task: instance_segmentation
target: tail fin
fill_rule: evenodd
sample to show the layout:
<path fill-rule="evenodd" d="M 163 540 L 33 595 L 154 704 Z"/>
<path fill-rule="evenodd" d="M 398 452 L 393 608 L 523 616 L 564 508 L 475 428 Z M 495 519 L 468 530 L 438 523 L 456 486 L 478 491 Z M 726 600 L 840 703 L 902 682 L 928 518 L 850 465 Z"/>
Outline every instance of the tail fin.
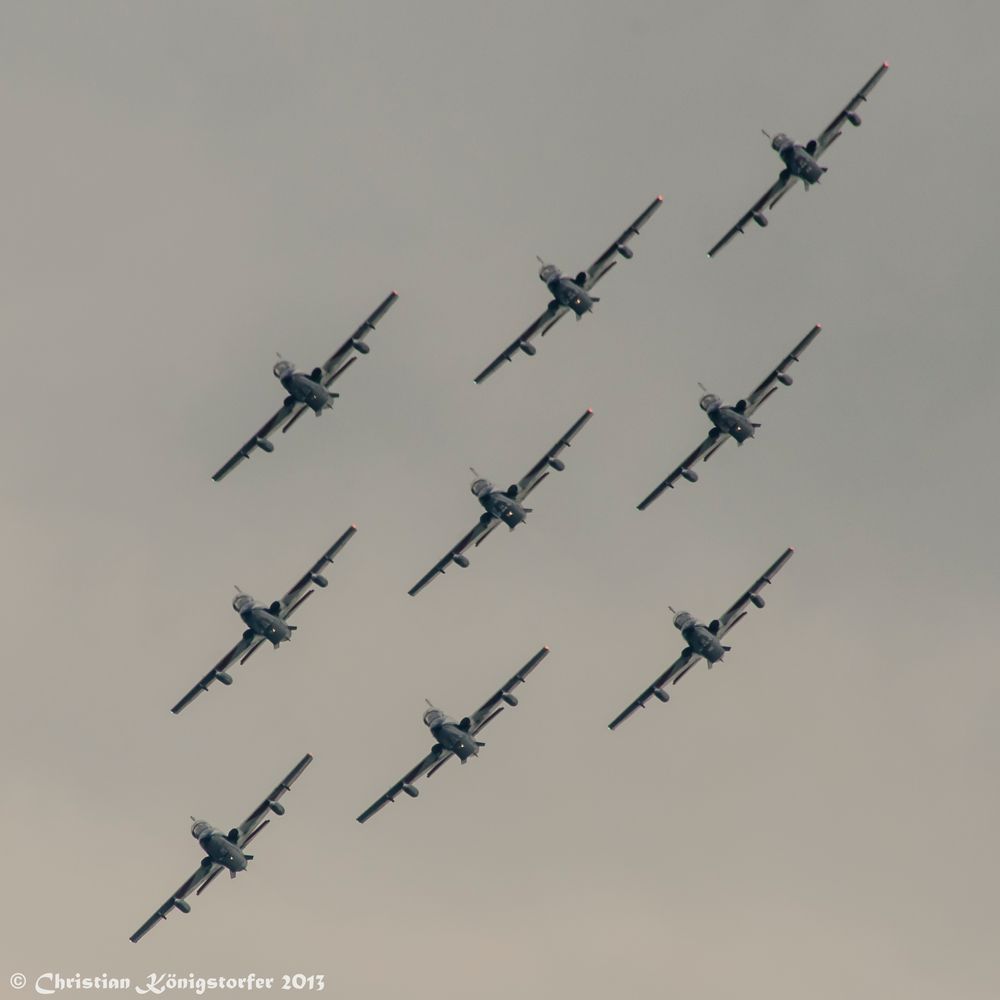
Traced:
<path fill-rule="evenodd" d="M 476 743 L 477 747 L 485 747 L 486 745 L 485 743 L 477 740 Z"/>
<path fill-rule="evenodd" d="M 723 652 L 727 652 L 731 651 L 732 646 L 723 645 L 722 648 L 725 651 Z"/>

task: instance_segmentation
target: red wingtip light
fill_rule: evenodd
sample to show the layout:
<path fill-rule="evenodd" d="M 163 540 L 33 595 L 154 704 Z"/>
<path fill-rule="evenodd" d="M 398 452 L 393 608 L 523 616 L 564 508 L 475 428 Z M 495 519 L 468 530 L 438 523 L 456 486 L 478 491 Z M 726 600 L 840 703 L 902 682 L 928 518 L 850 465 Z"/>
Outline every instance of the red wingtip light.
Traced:
<path fill-rule="evenodd" d="M 591 414 L 593 413 L 593 409 L 588 407 L 587 411 L 585 411 L 589 414 Z"/>
<path fill-rule="evenodd" d="M 664 200 L 664 196 L 661 194 L 659 195 L 658 195 L 656 199 L 658 202 L 662 202 Z"/>
<path fill-rule="evenodd" d="M 357 525 L 352 523 L 351 528 L 356 531 L 357 529 Z"/>
<path fill-rule="evenodd" d="M 391 294 L 398 297 L 398 294 L 397 290 L 393 289 Z"/>
<path fill-rule="evenodd" d="M 549 647 L 546 645 L 544 645 L 543 648 L 546 652 L 549 651 L 550 651 L 550 647 Z"/>
<path fill-rule="evenodd" d="M 883 65 L 883 68 L 888 69 L 890 65 L 888 61 L 884 61 L 882 65 Z"/>

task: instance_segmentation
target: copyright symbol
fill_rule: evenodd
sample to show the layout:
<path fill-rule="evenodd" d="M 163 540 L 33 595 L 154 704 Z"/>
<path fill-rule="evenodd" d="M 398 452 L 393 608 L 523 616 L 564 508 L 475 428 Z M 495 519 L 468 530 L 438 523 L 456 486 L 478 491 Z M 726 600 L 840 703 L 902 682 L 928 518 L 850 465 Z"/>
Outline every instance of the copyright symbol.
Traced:
<path fill-rule="evenodd" d="M 15 989 L 19 990 L 24 988 L 26 984 L 26 976 L 21 973 L 15 973 L 10 976 L 10 985 Z"/>

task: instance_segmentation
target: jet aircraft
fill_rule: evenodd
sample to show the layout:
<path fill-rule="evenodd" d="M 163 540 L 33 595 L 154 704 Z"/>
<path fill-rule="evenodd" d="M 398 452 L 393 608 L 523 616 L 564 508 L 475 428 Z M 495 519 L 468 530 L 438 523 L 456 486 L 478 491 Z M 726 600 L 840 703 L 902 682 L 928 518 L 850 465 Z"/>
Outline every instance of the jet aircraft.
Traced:
<path fill-rule="evenodd" d="M 245 870 L 254 856 L 246 852 L 246 847 L 271 821 L 263 818 L 269 811 L 280 817 L 286 809 L 278 802 L 314 758 L 307 753 L 292 770 L 242 824 L 225 833 L 205 821 L 192 817 L 191 832 L 206 855 L 193 875 L 186 880 L 130 938 L 133 943 L 137 942 L 173 909 L 186 914 L 192 909 L 185 898 L 194 890 L 199 896 L 222 870 L 228 870 L 232 879 L 237 873 Z"/>
<path fill-rule="evenodd" d="M 326 564 L 332 564 L 334 558 L 357 531 L 353 524 L 310 568 L 281 599 L 267 606 L 258 603 L 249 595 L 239 590 L 233 601 L 233 607 L 246 626 L 241 639 L 170 711 L 177 715 L 216 680 L 228 686 L 234 681 L 227 669 L 236 659 L 242 666 L 265 641 L 270 641 L 276 650 L 283 641 L 289 641 L 297 627 L 288 623 L 288 618 L 313 592 L 311 584 L 325 589 L 329 581 L 320 573 Z"/>
<path fill-rule="evenodd" d="M 885 61 L 870 79 L 816 139 L 810 140 L 805 146 L 796 143 L 785 134 L 779 133 L 771 137 L 764 133 L 771 141 L 772 148 L 780 156 L 784 166 L 775 182 L 707 254 L 710 259 L 738 233 L 743 233 L 747 224 L 752 220 L 760 227 L 767 226 L 768 220 L 764 213 L 765 208 L 772 209 L 797 180 L 802 180 L 807 191 L 812 184 L 818 183 L 828 168 L 818 165 L 818 158 L 841 134 L 844 123 L 849 122 L 854 126 L 860 126 L 861 118 L 857 110 L 890 66 Z"/>
<path fill-rule="evenodd" d="M 634 254 L 629 242 L 660 206 L 664 198 L 660 194 L 588 269 L 572 277 L 565 275 L 554 265 L 538 258 L 540 264 L 539 277 L 551 294 L 552 298 L 542 315 L 537 319 L 475 378 L 475 383 L 480 384 L 506 362 L 511 361 L 518 350 L 532 357 L 538 348 L 530 341 L 537 335 L 543 336 L 567 311 L 572 310 L 578 320 L 585 314 L 592 311 L 593 304 L 601 300 L 590 293 L 595 284 L 616 265 L 618 256 L 630 260 Z"/>
<path fill-rule="evenodd" d="M 777 382 L 790 387 L 793 380 L 787 371 L 820 332 L 821 327 L 818 323 L 806 335 L 747 397 L 730 406 L 724 405 L 719 397 L 706 391 L 699 403 L 713 425 L 706 437 L 692 453 L 638 505 L 638 510 L 644 510 L 668 488 L 672 488 L 678 479 L 683 478 L 693 483 L 699 479 L 692 467 L 700 460 L 706 461 L 731 437 L 740 445 L 754 436 L 760 425 L 750 419 L 755 412 L 777 389 Z"/>
<path fill-rule="evenodd" d="M 272 370 L 287 394 L 280 409 L 211 478 L 218 483 L 257 448 L 268 453 L 273 451 L 275 445 L 269 438 L 280 426 L 283 433 L 287 432 L 308 409 L 318 416 L 331 407 L 340 394 L 330 391 L 330 387 L 357 359 L 358 354 L 369 354 L 370 346 L 364 339 L 399 297 L 393 290 L 375 310 L 321 367 L 314 368 L 309 374 L 297 371 L 292 363 L 280 357 Z"/>
<path fill-rule="evenodd" d="M 563 471 L 566 464 L 557 457 L 590 418 L 593 411 L 589 408 L 529 471 L 523 478 L 503 492 L 471 470 L 476 477 L 471 486 L 471 490 L 484 510 L 475 526 L 407 592 L 414 597 L 452 562 L 464 569 L 470 564 L 463 552 L 474 543 L 477 547 L 502 521 L 511 530 L 524 521 L 532 509 L 524 506 L 523 501 L 549 474 L 548 470 Z"/>
<path fill-rule="evenodd" d="M 428 708 L 423 715 L 423 722 L 430 730 L 435 742 L 427 756 L 357 818 L 358 823 L 363 823 L 387 804 L 393 801 L 402 792 L 411 797 L 417 797 L 419 792 L 413 783 L 423 775 L 431 776 L 454 755 L 464 765 L 470 757 L 476 756 L 485 744 L 475 738 L 483 728 L 508 706 L 515 707 L 519 701 L 512 693 L 549 652 L 549 646 L 543 646 L 526 664 L 475 712 L 457 722 L 428 701 Z"/>
<path fill-rule="evenodd" d="M 731 647 L 722 644 L 722 638 L 748 613 L 747 606 L 750 602 L 757 608 L 764 608 L 765 600 L 760 595 L 760 590 L 770 582 L 795 552 L 790 546 L 740 597 L 737 601 L 718 618 L 705 625 L 685 611 L 674 613 L 673 625 L 680 631 L 686 645 L 678 659 L 608 725 L 613 730 L 654 696 L 661 702 L 668 702 L 670 694 L 662 688 L 669 682 L 675 684 L 703 657 L 710 668 L 721 660 Z"/>

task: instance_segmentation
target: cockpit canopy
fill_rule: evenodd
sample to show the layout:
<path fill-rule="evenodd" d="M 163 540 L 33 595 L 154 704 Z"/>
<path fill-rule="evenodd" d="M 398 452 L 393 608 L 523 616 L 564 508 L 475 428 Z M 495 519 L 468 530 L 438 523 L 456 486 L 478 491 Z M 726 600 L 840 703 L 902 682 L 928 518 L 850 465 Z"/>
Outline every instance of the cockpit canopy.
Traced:
<path fill-rule="evenodd" d="M 780 152 L 785 147 L 792 144 L 792 140 L 784 133 L 778 133 L 773 136 L 771 144 L 773 150 Z"/>
<path fill-rule="evenodd" d="M 274 375 L 280 380 L 295 371 L 295 367 L 294 364 L 284 359 L 279 359 L 280 360 L 274 364 L 273 371 Z"/>
<path fill-rule="evenodd" d="M 478 498 L 486 495 L 492 490 L 493 486 L 488 480 L 482 478 L 477 478 L 470 486 L 471 492 Z"/>
<path fill-rule="evenodd" d="M 721 399 L 716 394 L 707 393 L 702 396 L 699 402 L 700 407 L 706 412 L 709 412 L 717 408 L 721 405 Z"/>
<path fill-rule="evenodd" d="M 549 284 L 554 280 L 558 279 L 561 275 L 561 271 L 553 264 L 542 262 L 539 272 L 539 277 L 544 283 Z"/>
<path fill-rule="evenodd" d="M 423 713 L 423 722 L 428 728 L 432 728 L 437 725 L 446 720 L 446 715 L 438 708 L 431 706 Z"/>
<path fill-rule="evenodd" d="M 689 613 L 685 611 L 681 611 L 674 614 L 673 623 L 677 629 L 682 630 L 690 624 L 694 622 L 694 617 Z"/>
<path fill-rule="evenodd" d="M 199 840 L 208 833 L 212 832 L 213 828 L 207 821 L 201 820 L 191 817 L 193 821 L 191 832 L 192 836 Z"/>
<path fill-rule="evenodd" d="M 233 599 L 232 605 L 235 610 L 240 613 L 254 605 L 254 598 L 250 595 L 240 591 Z"/>

